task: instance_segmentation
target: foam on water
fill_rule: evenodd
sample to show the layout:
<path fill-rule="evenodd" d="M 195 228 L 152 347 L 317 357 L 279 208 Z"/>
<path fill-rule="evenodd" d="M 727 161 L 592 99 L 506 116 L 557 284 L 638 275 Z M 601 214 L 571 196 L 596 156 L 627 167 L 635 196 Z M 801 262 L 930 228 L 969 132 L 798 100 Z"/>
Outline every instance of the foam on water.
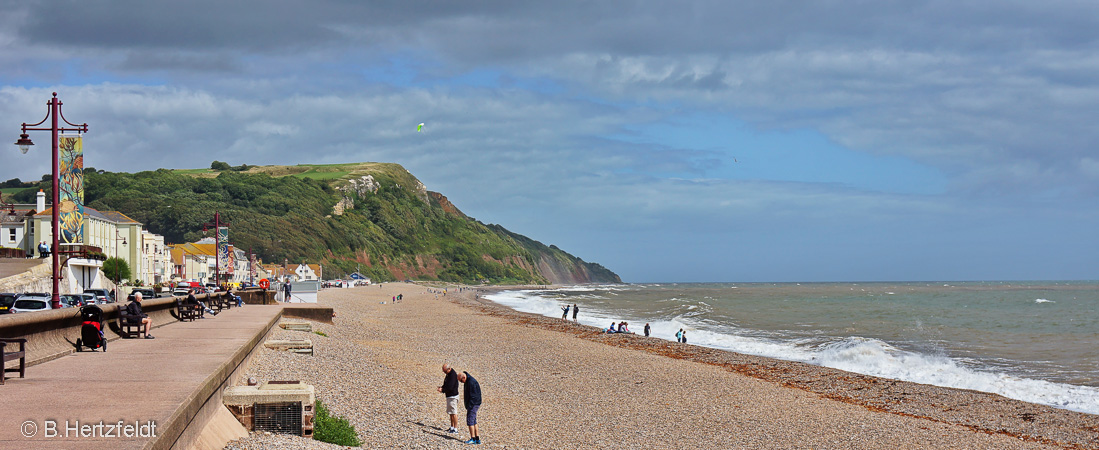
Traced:
<path fill-rule="evenodd" d="M 867 375 L 933 385 L 995 393 L 1009 398 L 1093 414 L 1099 414 L 1099 388 L 1051 382 L 1014 376 L 945 356 L 903 350 L 877 339 L 852 336 L 824 342 L 812 339 L 792 339 L 786 340 L 747 336 L 749 330 L 741 330 L 730 324 L 716 324 L 699 318 L 696 305 L 686 305 L 682 313 L 667 319 L 649 321 L 652 336 L 672 340 L 679 329 L 687 331 L 688 343 L 765 357 L 809 363 Z M 516 310 L 551 317 L 560 317 L 565 302 L 542 297 L 543 291 L 507 291 L 486 295 L 487 299 Z M 631 318 L 626 311 L 602 310 L 593 306 L 581 305 L 580 323 L 601 328 L 624 320 L 631 323 L 630 328 L 636 334 L 643 333 L 644 319 Z M 570 291 L 608 290 L 600 286 L 584 286 Z M 1051 302 L 1039 298 L 1036 303 Z M 575 303 L 571 296 L 568 304 Z"/>

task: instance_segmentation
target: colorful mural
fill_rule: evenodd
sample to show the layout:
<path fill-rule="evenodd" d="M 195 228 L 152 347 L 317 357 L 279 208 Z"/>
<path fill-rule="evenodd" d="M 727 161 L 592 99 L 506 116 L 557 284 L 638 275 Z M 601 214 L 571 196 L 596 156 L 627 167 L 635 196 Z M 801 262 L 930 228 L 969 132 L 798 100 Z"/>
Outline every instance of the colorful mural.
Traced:
<path fill-rule="evenodd" d="M 68 136 L 62 135 L 59 139 L 59 168 L 58 172 L 59 204 L 57 210 L 60 229 L 60 243 L 65 244 L 84 243 L 83 233 L 85 220 L 84 209 L 83 171 L 82 136 Z"/>

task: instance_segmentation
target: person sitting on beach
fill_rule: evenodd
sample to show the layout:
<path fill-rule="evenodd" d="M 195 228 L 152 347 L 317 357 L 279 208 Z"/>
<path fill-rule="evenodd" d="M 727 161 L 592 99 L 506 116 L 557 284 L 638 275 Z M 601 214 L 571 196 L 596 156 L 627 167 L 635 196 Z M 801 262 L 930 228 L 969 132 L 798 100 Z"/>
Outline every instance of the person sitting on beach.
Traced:
<path fill-rule="evenodd" d="M 619 324 L 618 331 L 620 333 L 630 333 L 627 322 L 624 321 Z"/>
<path fill-rule="evenodd" d="M 615 325 L 616 324 L 612 322 L 610 326 L 606 331 L 608 333 L 616 333 Z"/>

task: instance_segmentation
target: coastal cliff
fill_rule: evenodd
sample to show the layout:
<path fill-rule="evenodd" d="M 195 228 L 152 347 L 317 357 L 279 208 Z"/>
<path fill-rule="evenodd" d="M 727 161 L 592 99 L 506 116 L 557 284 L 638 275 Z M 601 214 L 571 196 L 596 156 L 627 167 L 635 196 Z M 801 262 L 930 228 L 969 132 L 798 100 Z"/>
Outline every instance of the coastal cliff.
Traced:
<path fill-rule="evenodd" d="M 217 210 L 230 225 L 230 241 L 237 249 L 253 251 L 266 262 L 321 263 L 326 278 L 337 278 L 357 271 L 378 281 L 413 279 L 477 283 L 562 284 L 593 283 L 621 283 L 619 276 L 599 264 L 587 262 L 560 249 L 467 216 L 443 194 L 430 191 L 401 165 L 384 163 L 359 163 L 333 165 L 241 166 L 224 169 L 157 170 L 130 174 L 85 169 L 86 205 L 99 210 L 117 210 L 144 224 L 146 228 L 174 243 L 193 242 L 209 235 L 201 230 Z"/>

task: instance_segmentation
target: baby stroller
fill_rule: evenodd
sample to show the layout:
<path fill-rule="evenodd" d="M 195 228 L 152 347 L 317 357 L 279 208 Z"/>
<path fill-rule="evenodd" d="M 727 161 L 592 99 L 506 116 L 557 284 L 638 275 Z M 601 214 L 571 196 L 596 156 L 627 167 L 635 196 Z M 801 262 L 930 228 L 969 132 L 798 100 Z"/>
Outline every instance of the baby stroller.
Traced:
<path fill-rule="evenodd" d="M 80 352 L 85 346 L 94 351 L 101 347 L 105 353 L 106 349 L 106 341 L 102 329 L 102 320 L 103 310 L 94 304 L 81 307 L 81 312 L 83 323 L 81 329 L 81 337 L 76 340 L 76 351 Z"/>

